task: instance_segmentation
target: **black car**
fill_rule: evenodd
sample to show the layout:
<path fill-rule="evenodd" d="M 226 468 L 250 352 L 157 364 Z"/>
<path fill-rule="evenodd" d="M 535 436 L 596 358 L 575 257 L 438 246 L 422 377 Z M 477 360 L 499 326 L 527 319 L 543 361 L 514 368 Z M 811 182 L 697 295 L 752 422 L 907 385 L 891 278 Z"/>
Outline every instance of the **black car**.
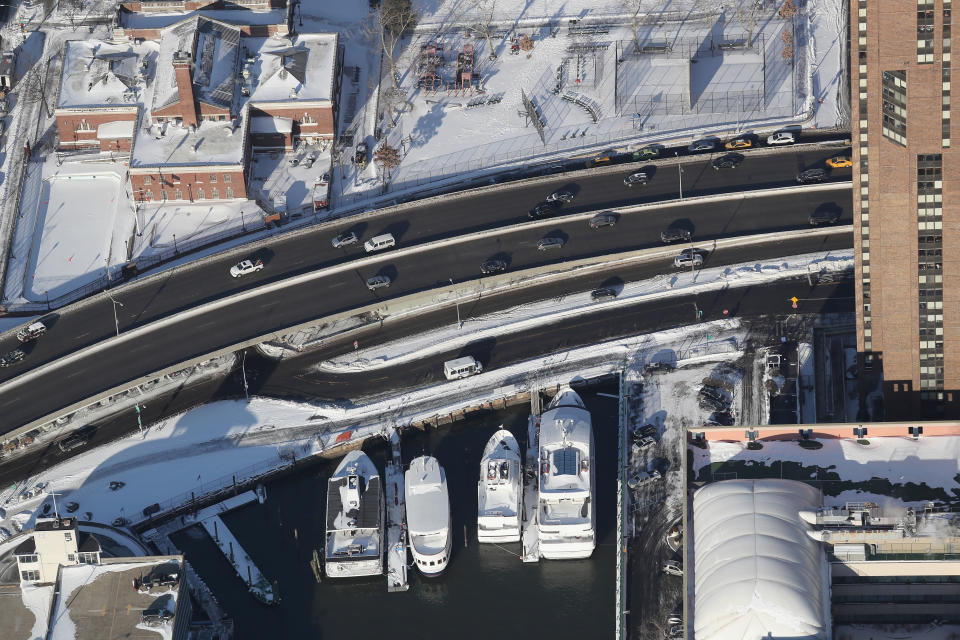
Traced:
<path fill-rule="evenodd" d="M 802 184 L 819 183 L 824 181 L 827 176 L 826 170 L 822 168 L 815 168 L 811 169 L 808 169 L 797 175 L 797 183 Z"/>
<path fill-rule="evenodd" d="M 743 155 L 735 153 L 730 153 L 715 159 L 712 164 L 713 170 L 728 169 L 735 169 L 743 161 L 744 157 Z"/>
<path fill-rule="evenodd" d="M 836 224 L 839 220 L 840 216 L 840 212 L 838 209 L 827 207 L 821 207 L 812 213 L 809 217 L 809 224 L 812 226 L 816 226 L 822 224 Z"/>
<path fill-rule="evenodd" d="M 589 222 L 589 228 L 595 230 L 601 228 L 615 225 L 619 219 L 616 213 L 601 213 L 593 217 Z"/>
<path fill-rule="evenodd" d="M 618 294 L 616 289 L 613 287 L 601 287 L 596 289 L 591 292 L 591 298 L 594 300 L 602 300 L 611 298 L 615 298 Z"/>
<path fill-rule="evenodd" d="M 703 409 L 719 412 L 727 411 L 729 408 L 729 403 L 725 400 L 720 400 L 704 396 L 699 396 L 698 400 L 699 406 Z"/>
<path fill-rule="evenodd" d="M 575 195 L 572 191 L 566 190 L 559 190 L 549 195 L 545 200 L 545 202 L 559 202 L 563 204 L 571 203 L 574 199 Z"/>
<path fill-rule="evenodd" d="M 496 259 L 489 259 L 481 264 L 481 272 L 484 274 L 490 274 L 505 271 L 507 267 L 505 260 Z"/>
<path fill-rule="evenodd" d="M 15 349 L 0 357 L 0 367 L 8 367 L 22 360 L 25 356 L 25 352 L 20 349 Z"/>
<path fill-rule="evenodd" d="M 721 426 L 734 426 L 735 421 L 732 415 L 729 411 L 718 411 L 711 414 L 709 421 Z"/>
<path fill-rule="evenodd" d="M 699 392 L 700 396 L 711 398 L 718 401 L 726 401 L 726 398 L 722 391 L 719 388 L 711 386 L 702 386 Z"/>
<path fill-rule="evenodd" d="M 562 207 L 562 202 L 555 200 L 550 201 L 545 201 L 540 203 L 530 210 L 528 214 L 530 219 L 537 219 L 551 216 L 558 212 Z"/>
<path fill-rule="evenodd" d="M 681 241 L 690 241 L 691 237 L 691 234 L 689 230 L 682 228 L 669 228 L 660 234 L 661 241 L 666 244 Z"/>

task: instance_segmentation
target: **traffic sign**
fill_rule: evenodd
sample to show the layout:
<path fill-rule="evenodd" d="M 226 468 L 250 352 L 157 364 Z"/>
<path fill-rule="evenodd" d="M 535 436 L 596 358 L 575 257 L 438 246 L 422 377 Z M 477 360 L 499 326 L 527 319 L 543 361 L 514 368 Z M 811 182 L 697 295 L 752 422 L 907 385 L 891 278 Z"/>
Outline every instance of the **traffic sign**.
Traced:
<path fill-rule="evenodd" d="M 797 307 L 798 309 L 798 298 L 795 296 L 790 298 L 790 299 L 792 303 L 792 308 L 796 309 Z"/>

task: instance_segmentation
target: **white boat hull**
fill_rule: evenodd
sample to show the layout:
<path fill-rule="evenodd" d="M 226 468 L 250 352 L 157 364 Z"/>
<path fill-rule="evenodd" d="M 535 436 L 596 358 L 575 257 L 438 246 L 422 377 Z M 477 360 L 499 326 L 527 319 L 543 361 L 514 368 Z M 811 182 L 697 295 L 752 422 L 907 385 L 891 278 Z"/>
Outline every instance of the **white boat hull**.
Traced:
<path fill-rule="evenodd" d="M 498 529 L 485 529 L 478 527 L 477 535 L 479 543 L 506 543 L 519 542 L 521 538 L 520 527 L 505 527 Z"/>
<path fill-rule="evenodd" d="M 326 576 L 331 579 L 338 578 L 349 578 L 364 577 L 380 575 L 383 573 L 381 561 L 379 559 L 344 562 L 340 562 L 332 561 L 328 559 L 325 564 Z"/>
<path fill-rule="evenodd" d="M 478 505 L 477 532 L 478 542 L 491 544 L 519 542 L 521 537 L 522 460 L 519 444 L 510 432 L 501 428 L 491 437 L 486 446 L 480 464 L 480 480 L 478 484 Z"/>
<path fill-rule="evenodd" d="M 445 546 L 442 552 L 434 554 L 426 554 L 418 551 L 412 539 L 408 541 L 415 564 L 421 573 L 426 577 L 438 577 L 443 573 L 449 563 L 452 549 L 452 537 L 451 533 L 452 529 L 448 526 Z"/>

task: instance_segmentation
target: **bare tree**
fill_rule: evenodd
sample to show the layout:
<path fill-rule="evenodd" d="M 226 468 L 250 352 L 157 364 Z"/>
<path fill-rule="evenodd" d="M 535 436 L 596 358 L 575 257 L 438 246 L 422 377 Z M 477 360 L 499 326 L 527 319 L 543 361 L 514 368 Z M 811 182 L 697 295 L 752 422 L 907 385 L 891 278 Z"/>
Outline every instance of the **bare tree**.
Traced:
<path fill-rule="evenodd" d="M 396 168 L 400 164 L 401 160 L 400 151 L 387 143 L 382 143 L 375 151 L 373 155 L 373 162 L 380 168 L 383 173 L 384 184 L 389 180 L 391 170 Z"/>
<path fill-rule="evenodd" d="M 47 100 L 45 85 L 43 75 L 39 69 L 43 66 L 43 62 L 37 62 L 31 69 L 26 76 L 21 79 L 17 86 L 18 95 L 20 100 L 30 104 L 40 102 L 43 106 L 47 117 L 52 117 L 54 114 Z"/>
<path fill-rule="evenodd" d="M 480 15 L 479 21 L 467 29 L 477 36 L 485 39 L 490 60 L 495 60 L 497 56 L 492 41 L 492 37 L 496 30 L 493 24 L 497 0 L 479 0 L 477 4 Z"/>
<path fill-rule="evenodd" d="M 639 40 L 639 33 L 640 29 L 646 22 L 647 16 L 652 12 L 659 10 L 663 4 L 658 0 L 621 0 L 621 6 L 630 14 L 631 24 L 631 29 L 633 36 L 635 51 L 639 51 L 641 47 Z"/>
<path fill-rule="evenodd" d="M 743 0 L 733 6 L 733 20 L 741 24 L 747 32 L 747 45 L 752 46 L 755 32 L 759 23 L 764 16 L 765 3 L 761 0 Z"/>
<path fill-rule="evenodd" d="M 399 81 L 396 67 L 399 44 L 404 35 L 416 26 L 419 16 L 412 6 L 411 0 L 382 0 L 366 26 L 366 30 L 373 40 L 379 43 L 384 59 L 387 64 L 390 77 L 394 89 L 399 89 Z"/>
<path fill-rule="evenodd" d="M 81 21 L 85 8 L 84 0 L 61 0 L 58 6 L 60 13 L 66 16 L 73 30 L 76 31 L 78 25 Z"/>

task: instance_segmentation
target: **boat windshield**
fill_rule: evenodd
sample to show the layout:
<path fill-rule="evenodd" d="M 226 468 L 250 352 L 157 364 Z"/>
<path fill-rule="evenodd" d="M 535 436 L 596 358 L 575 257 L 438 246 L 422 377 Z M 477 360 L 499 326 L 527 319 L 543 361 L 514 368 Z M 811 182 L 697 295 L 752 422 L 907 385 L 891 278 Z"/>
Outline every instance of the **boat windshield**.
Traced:
<path fill-rule="evenodd" d="M 553 475 L 575 475 L 578 473 L 579 459 L 579 450 L 574 447 L 568 446 L 554 451 L 552 455 L 554 470 Z"/>

